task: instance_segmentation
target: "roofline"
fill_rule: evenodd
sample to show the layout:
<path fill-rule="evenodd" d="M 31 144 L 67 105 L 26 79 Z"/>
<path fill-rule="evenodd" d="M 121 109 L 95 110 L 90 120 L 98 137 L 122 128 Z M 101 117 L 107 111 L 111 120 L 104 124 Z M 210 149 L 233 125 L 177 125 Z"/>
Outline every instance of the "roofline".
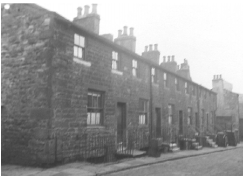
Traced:
<path fill-rule="evenodd" d="M 111 47 L 126 53 L 127 54 L 138 59 L 147 64 L 158 69 L 168 73 L 183 80 L 193 84 L 199 87 L 207 90 L 214 94 L 218 94 L 217 93 L 203 86 L 196 83 L 181 76 L 175 73 L 161 67 L 161 66 L 154 63 L 144 57 L 137 54 L 136 53 L 129 50 L 99 35 L 88 30 L 83 27 L 76 24 L 72 22 L 55 12 L 49 11 L 47 10 L 48 12 L 52 14 L 54 19 L 67 23 L 68 25 L 80 30 L 91 37 L 92 37 L 99 40 L 99 41 L 103 42 Z M 35 5 L 38 7 L 40 6 Z M 40 8 L 42 8 L 41 6 Z"/>

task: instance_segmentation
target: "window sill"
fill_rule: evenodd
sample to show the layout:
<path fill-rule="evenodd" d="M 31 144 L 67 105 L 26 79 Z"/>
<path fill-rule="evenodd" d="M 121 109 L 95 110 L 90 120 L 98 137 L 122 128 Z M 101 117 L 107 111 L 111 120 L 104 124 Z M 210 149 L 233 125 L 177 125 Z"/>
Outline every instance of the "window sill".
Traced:
<path fill-rule="evenodd" d="M 152 83 L 153 86 L 158 87 L 159 87 L 159 84 L 157 83 Z"/>
<path fill-rule="evenodd" d="M 76 63 L 83 65 L 87 67 L 90 67 L 91 66 L 91 62 L 86 61 L 78 59 L 79 58 L 73 58 L 73 61 Z"/>
<path fill-rule="evenodd" d="M 105 127 L 101 125 L 87 125 L 87 128 L 90 129 L 104 129 Z"/>
<path fill-rule="evenodd" d="M 120 75 L 122 76 L 123 74 L 123 72 L 116 70 L 112 69 L 111 72 L 115 74 Z"/>

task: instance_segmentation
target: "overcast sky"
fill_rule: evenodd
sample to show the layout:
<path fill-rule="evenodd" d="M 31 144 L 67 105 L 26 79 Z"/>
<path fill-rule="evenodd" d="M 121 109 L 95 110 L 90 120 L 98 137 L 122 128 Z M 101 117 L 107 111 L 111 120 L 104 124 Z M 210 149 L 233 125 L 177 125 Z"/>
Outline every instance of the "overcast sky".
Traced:
<path fill-rule="evenodd" d="M 222 75 L 223 79 L 233 84 L 233 91 L 237 93 L 243 93 L 243 1 L 209 1 L 205 0 L 201 1 L 151 1 L 129 1 L 125 0 L 113 1 L 93 1 L 82 0 L 78 1 L 71 1 L 68 3 L 63 3 L 56 1 L 36 1 L 37 4 L 49 10 L 54 11 L 72 21 L 77 14 L 77 6 L 84 8 L 84 5 L 91 5 L 93 2 L 98 4 L 97 10 L 101 18 L 100 25 L 100 34 L 111 33 L 116 39 L 119 29 L 123 29 L 123 26 L 134 27 L 134 34 L 137 38 L 136 49 L 136 53 L 140 55 L 143 51 L 145 46 L 151 44 L 158 44 L 158 48 L 161 53 L 160 59 L 162 62 L 162 56 L 175 55 L 175 59 L 178 64 L 182 63 L 184 58 L 188 60 L 193 81 L 210 89 L 212 88 L 212 83 L 213 75 Z"/>

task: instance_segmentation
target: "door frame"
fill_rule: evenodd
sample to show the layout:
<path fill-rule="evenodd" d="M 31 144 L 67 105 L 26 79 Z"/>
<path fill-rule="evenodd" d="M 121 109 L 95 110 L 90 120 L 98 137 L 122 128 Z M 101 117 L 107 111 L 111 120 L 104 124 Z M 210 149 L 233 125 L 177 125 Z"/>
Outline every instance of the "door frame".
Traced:
<path fill-rule="evenodd" d="M 125 122 L 123 122 L 123 123 L 125 127 L 122 128 L 123 134 L 125 130 L 126 132 L 127 126 L 127 108 L 128 110 L 127 105 L 127 103 L 123 101 L 118 101 L 116 102 L 116 106 L 115 113 L 116 111 L 115 116 L 118 110 L 118 104 L 122 105 L 124 109 L 123 110 Z M 119 139 L 118 134 L 118 118 L 116 115 L 116 130 L 117 128 L 116 133 L 116 142 L 117 144 Z M 124 137 L 122 133 L 122 138 Z M 126 133 L 125 134 L 126 136 Z"/>

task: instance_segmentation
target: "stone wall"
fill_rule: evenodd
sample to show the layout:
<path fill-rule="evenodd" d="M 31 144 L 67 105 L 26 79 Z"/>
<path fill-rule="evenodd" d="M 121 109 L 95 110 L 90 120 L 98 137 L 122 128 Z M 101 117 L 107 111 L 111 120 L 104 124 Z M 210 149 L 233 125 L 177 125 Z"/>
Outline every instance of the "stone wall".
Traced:
<path fill-rule="evenodd" d="M 209 123 L 213 124 L 213 118 L 210 113 L 216 109 L 216 98 L 214 93 L 200 86 L 188 81 L 189 94 L 185 93 L 184 85 L 187 80 L 167 71 L 137 55 L 125 49 L 103 39 L 67 21 L 59 16 L 34 5 L 11 5 L 10 11 L 3 11 L 2 18 L 2 126 L 2 161 L 7 163 L 34 164 L 61 162 L 67 162 L 90 157 L 103 155 L 105 151 L 105 144 L 96 139 L 102 138 L 107 139 L 106 144 L 111 147 L 107 150 L 114 151 L 117 140 L 117 103 L 124 103 L 126 107 L 126 130 L 132 134 L 140 133 L 136 142 L 136 148 L 141 148 L 141 141 L 145 142 L 148 147 L 149 141 L 148 134 L 152 137 L 159 136 L 156 132 L 156 113 L 155 108 L 161 108 L 161 127 L 168 123 L 168 104 L 174 104 L 173 124 L 179 128 L 179 110 L 183 111 L 184 133 L 187 129 L 187 107 L 192 108 L 192 125 L 195 125 L 195 112 L 201 113 L 201 109 L 205 109 L 205 114 L 209 113 Z M 102 92 L 104 99 L 103 119 L 101 125 L 95 126 L 87 125 L 87 116 L 88 94 L 89 89 Z M 84 60 L 76 62 L 73 58 L 74 33 L 85 37 L 85 49 Z M 148 100 L 149 104 L 148 115 L 148 123 L 144 125 L 139 125 L 139 102 L 140 98 Z M 112 51 L 118 52 L 121 60 L 121 68 L 119 72 L 112 70 Z M 138 60 L 139 70 L 139 77 L 132 76 L 132 59 Z M 151 67 L 155 67 L 158 74 L 158 83 L 150 83 Z M 168 73 L 169 84 L 168 88 L 164 88 L 163 72 Z M 180 91 L 176 91 L 175 84 L 175 76 L 180 81 Z M 199 94 L 199 89 L 208 93 L 207 97 Z M 205 116 L 200 120 L 201 126 L 205 127 Z M 198 91 L 192 96 L 192 86 Z"/>
<path fill-rule="evenodd" d="M 52 55 L 52 51 L 50 47 L 50 39 L 52 36 L 52 32 L 50 28 L 51 18 L 45 10 L 33 5 L 12 4 L 8 10 L 2 8 L 2 18 L 1 23 L 2 27 L 1 44 L 1 78 L 2 82 L 1 87 L 1 100 L 3 112 L 2 113 L 2 163 L 32 164 L 46 160 L 48 151 L 47 143 L 49 133 L 51 113 L 50 100 L 50 95 L 51 91 L 49 81 L 50 69 L 50 63 Z"/>

